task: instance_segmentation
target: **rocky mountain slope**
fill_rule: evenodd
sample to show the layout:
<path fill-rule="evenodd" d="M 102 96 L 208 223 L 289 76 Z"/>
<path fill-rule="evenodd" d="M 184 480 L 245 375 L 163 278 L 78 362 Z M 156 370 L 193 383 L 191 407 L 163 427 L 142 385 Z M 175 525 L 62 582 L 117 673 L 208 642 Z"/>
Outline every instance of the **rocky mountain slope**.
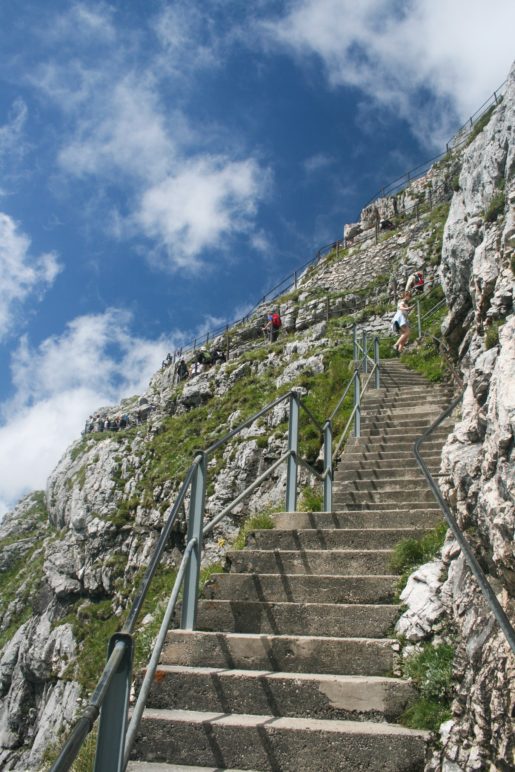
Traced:
<path fill-rule="evenodd" d="M 318 417 L 324 419 L 351 370 L 351 325 L 387 336 L 396 293 L 409 271 L 424 263 L 427 275 L 442 288 L 448 308 L 439 333 L 441 344 L 427 338 L 419 354 L 406 354 L 406 363 L 421 367 L 430 355 L 436 363 L 435 378 L 444 359 L 460 374 L 466 387 L 459 423 L 444 448 L 440 483 L 507 612 L 513 617 L 515 562 L 512 543 L 515 522 L 513 452 L 515 425 L 515 321 L 513 303 L 515 259 L 515 74 L 512 69 L 503 101 L 477 126 L 468 141 L 395 196 L 377 200 L 347 232 L 346 248 L 331 253 L 304 273 L 291 291 L 277 300 L 285 326 L 277 343 L 267 344 L 260 333 L 265 307 L 217 341 L 230 353 L 229 360 L 177 384 L 172 365 L 154 374 L 146 393 L 99 411 L 104 416 L 129 415 L 129 427 L 120 431 L 87 432 L 69 448 L 48 480 L 47 489 L 24 498 L 0 525 L 0 763 L 3 769 L 42 769 L 97 678 L 109 637 L 120 625 L 194 451 L 210 443 L 272 399 L 296 385 Z M 402 596 L 408 609 L 398 625 L 408 648 L 423 641 L 453 640 L 456 690 L 451 719 L 443 725 L 440 745 L 427 765 L 432 770 L 512 769 L 513 765 L 514 662 L 504 638 L 491 617 L 454 541 L 449 535 L 441 556 L 415 571 Z M 216 454 L 210 463 L 206 515 L 210 519 L 284 451 L 287 440 L 286 410 L 281 403 L 266 420 L 258 420 Z M 286 471 L 281 467 L 217 528 L 205 547 L 205 566 L 221 561 L 247 515 L 282 504 Z M 158 622 L 156 610 L 169 590 L 184 541 L 184 519 L 173 534 L 164 566 L 149 599 L 137 640 L 136 661 L 142 664 Z M 319 435 L 303 429 L 302 452 L 314 462 L 321 448 Z M 306 508 L 313 507 L 312 480 L 304 476 Z M 397 227 L 383 233 L 375 224 L 389 218 Z M 381 351 L 386 356 L 390 346 L 386 338 Z"/>

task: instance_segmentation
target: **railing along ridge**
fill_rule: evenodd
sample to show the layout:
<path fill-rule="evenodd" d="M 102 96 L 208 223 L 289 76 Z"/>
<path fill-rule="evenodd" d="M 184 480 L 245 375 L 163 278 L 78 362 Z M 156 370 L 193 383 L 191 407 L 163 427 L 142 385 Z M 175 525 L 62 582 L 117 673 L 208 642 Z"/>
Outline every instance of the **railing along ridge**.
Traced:
<path fill-rule="evenodd" d="M 497 105 L 504 92 L 507 82 L 507 78 L 478 109 L 455 133 L 449 142 L 446 143 L 446 149 L 436 156 L 429 160 L 418 165 L 380 189 L 367 203 L 363 208 L 367 208 L 375 201 L 386 196 L 391 195 L 403 189 L 405 185 L 419 178 L 429 169 L 431 165 L 445 157 L 450 151 L 459 147 L 467 140 L 468 136 L 472 131 L 475 124 L 491 107 Z"/>

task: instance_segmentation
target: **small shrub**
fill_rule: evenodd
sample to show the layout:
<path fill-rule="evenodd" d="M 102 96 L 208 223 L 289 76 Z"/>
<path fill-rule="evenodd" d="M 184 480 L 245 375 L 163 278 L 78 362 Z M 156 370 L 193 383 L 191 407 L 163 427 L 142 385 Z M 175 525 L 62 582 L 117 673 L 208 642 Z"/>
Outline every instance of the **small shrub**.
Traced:
<path fill-rule="evenodd" d="M 487 329 L 484 338 L 485 349 L 488 350 L 495 347 L 499 344 L 499 331 L 500 327 L 504 324 L 505 320 L 497 320 L 490 325 Z"/>
<path fill-rule="evenodd" d="M 484 215 L 485 222 L 490 223 L 496 221 L 498 217 L 504 213 L 505 205 L 506 200 L 504 190 L 501 190 L 494 195 L 487 208 Z"/>

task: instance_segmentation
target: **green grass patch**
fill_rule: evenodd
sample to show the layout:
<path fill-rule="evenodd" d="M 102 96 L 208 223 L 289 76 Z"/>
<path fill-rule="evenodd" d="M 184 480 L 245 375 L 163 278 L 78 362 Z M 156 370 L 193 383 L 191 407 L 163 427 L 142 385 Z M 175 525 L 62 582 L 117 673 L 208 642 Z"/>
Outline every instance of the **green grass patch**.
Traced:
<path fill-rule="evenodd" d="M 403 665 L 403 674 L 412 680 L 420 693 L 420 699 L 404 712 L 400 719 L 400 723 L 411 728 L 437 731 L 440 724 L 447 720 L 451 717 L 450 705 L 452 697 L 452 677 L 454 653 L 454 647 L 450 644 L 443 644 L 436 646 L 425 644 L 421 651 L 407 658 Z"/>
<path fill-rule="evenodd" d="M 267 511 L 262 513 L 251 516 L 245 520 L 233 544 L 233 549 L 238 550 L 244 549 L 246 545 L 249 534 L 253 531 L 259 529 L 274 529 L 274 523 L 271 511 Z"/>
<path fill-rule="evenodd" d="M 219 563 L 214 563 L 201 569 L 199 579 L 199 594 L 202 594 L 206 585 L 213 575 L 223 573 L 225 568 Z"/>
<path fill-rule="evenodd" d="M 486 331 L 484 338 L 484 343 L 486 351 L 493 348 L 499 344 L 499 329 L 504 325 L 505 321 L 504 319 L 494 321 L 489 325 Z"/>
<path fill-rule="evenodd" d="M 476 122 L 473 127 L 467 139 L 466 147 L 483 131 L 483 130 L 488 124 L 490 120 L 496 105 L 492 105 Z"/>
<path fill-rule="evenodd" d="M 500 216 L 504 214 L 506 199 L 504 190 L 500 190 L 494 195 L 487 208 L 484 215 L 485 222 L 490 223 L 495 222 Z"/>
<path fill-rule="evenodd" d="M 447 530 L 447 523 L 441 522 L 433 529 L 425 534 L 419 539 L 410 538 L 401 540 L 394 548 L 390 562 L 391 569 L 396 573 L 401 574 L 397 590 L 398 596 L 402 592 L 410 575 L 420 566 L 434 558 L 443 546 Z"/>
<path fill-rule="evenodd" d="M 323 510 L 323 506 L 324 500 L 323 491 L 315 489 L 311 487 L 304 487 L 300 494 L 298 507 L 299 511 L 312 512 L 318 512 Z"/>

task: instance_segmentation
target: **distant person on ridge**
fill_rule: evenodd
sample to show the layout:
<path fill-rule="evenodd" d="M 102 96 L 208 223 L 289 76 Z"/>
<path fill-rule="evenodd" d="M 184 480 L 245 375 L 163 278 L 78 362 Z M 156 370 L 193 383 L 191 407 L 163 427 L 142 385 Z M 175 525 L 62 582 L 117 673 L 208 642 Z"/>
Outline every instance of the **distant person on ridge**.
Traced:
<path fill-rule="evenodd" d="M 392 321 L 392 327 L 395 332 L 400 332 L 400 335 L 393 347 L 397 353 L 401 354 L 409 339 L 410 329 L 408 318 L 408 314 L 413 310 L 413 306 L 408 305 L 411 298 L 411 293 L 405 292 L 398 305 L 397 311 Z"/>
<path fill-rule="evenodd" d="M 279 334 L 279 331 L 282 325 L 281 319 L 277 309 L 270 314 L 268 316 L 267 322 L 262 329 L 264 333 L 268 338 L 270 342 L 275 342 Z"/>
<path fill-rule="evenodd" d="M 411 274 L 408 279 L 406 284 L 405 291 L 408 292 L 415 292 L 416 294 L 420 294 L 423 292 L 425 283 L 424 279 L 424 275 L 421 269 Z"/>
<path fill-rule="evenodd" d="M 178 364 L 177 369 L 177 376 L 179 382 L 188 378 L 189 374 L 189 371 L 185 361 L 182 357 Z"/>

